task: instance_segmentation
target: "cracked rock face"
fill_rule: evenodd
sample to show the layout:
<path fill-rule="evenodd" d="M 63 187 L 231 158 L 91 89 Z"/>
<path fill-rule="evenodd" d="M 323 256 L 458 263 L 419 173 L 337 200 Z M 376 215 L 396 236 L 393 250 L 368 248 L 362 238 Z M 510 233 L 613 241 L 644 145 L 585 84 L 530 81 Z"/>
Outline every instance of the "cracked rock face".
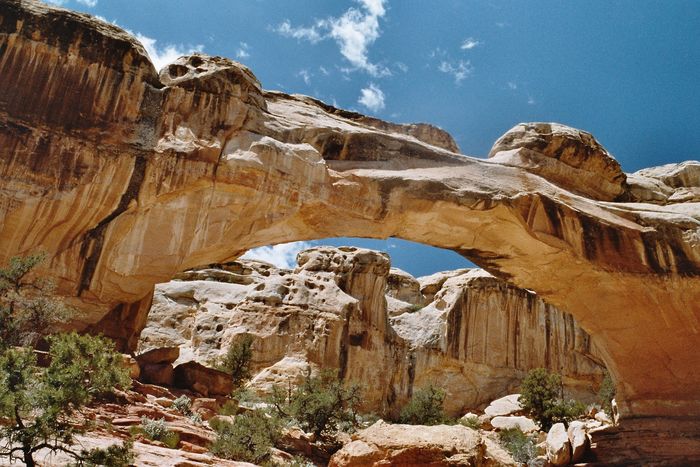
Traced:
<path fill-rule="evenodd" d="M 30 1 L 0 0 L 0 260 L 44 249 L 51 257 L 39 272 L 53 277 L 62 295 L 80 310 L 74 326 L 105 332 L 132 349 L 146 320 L 153 286 L 195 266 L 231 260 L 252 247 L 288 241 L 339 236 L 386 238 L 393 236 L 451 249 L 518 287 L 534 291 L 547 302 L 571 313 L 588 333 L 616 379 L 622 416 L 700 416 L 700 353 L 694 351 L 700 343 L 700 210 L 695 163 L 655 169 L 625 177 L 591 135 L 558 125 L 524 124 L 497 144 L 491 160 L 462 156 L 449 136 L 432 126 L 394 125 L 333 108 L 309 98 L 264 91 L 248 68 L 229 60 L 198 55 L 181 59 L 158 75 L 139 43 L 120 29 L 92 18 Z"/>

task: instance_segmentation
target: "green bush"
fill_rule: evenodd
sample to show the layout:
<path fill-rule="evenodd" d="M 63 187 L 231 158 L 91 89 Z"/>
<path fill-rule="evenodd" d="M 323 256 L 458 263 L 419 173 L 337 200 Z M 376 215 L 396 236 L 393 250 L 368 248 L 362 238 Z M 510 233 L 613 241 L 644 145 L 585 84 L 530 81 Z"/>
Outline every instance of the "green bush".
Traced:
<path fill-rule="evenodd" d="M 561 376 L 556 373 L 549 373 L 545 368 L 538 368 L 530 371 L 520 387 L 521 396 L 519 400 L 523 407 L 540 426 L 543 431 L 548 431 L 554 423 L 562 422 L 566 423 L 581 416 L 585 411 L 585 407 L 582 403 L 571 400 L 567 401 L 563 400 L 563 387 Z"/>
<path fill-rule="evenodd" d="M 301 428 L 323 438 L 332 439 L 339 429 L 346 431 L 350 430 L 357 425 L 357 411 L 360 401 L 360 388 L 356 385 L 344 386 L 337 376 L 337 372 L 330 370 L 324 370 L 317 376 L 312 376 L 309 369 L 302 384 L 294 388 L 283 389 L 279 387 L 275 387 L 269 403 L 274 407 L 280 418 L 297 422 Z"/>
<path fill-rule="evenodd" d="M 481 422 L 480 422 L 478 417 L 477 416 L 473 416 L 471 417 L 461 418 L 458 423 L 462 425 L 472 429 L 477 430 L 481 428 Z"/>
<path fill-rule="evenodd" d="M 240 388 L 245 382 L 249 380 L 251 376 L 250 366 L 252 358 L 252 346 L 253 340 L 250 335 L 245 335 L 239 340 L 231 344 L 226 354 L 221 361 L 214 365 L 216 368 L 231 375 L 234 384 L 234 388 Z"/>
<path fill-rule="evenodd" d="M 499 432 L 499 440 L 501 444 L 511 455 L 516 462 L 527 465 L 530 460 L 536 457 L 537 453 L 536 443 L 534 439 L 526 435 L 519 428 L 512 428 Z"/>
<path fill-rule="evenodd" d="M 281 437 L 281 429 L 279 420 L 275 417 L 261 411 L 251 411 L 235 416 L 232 423 L 221 420 L 216 420 L 209 423 L 216 434 L 216 438 L 210 449 L 212 453 L 222 458 L 259 464 L 267 460 L 270 455 L 270 450 Z"/>
<path fill-rule="evenodd" d="M 116 353 L 111 341 L 98 337 L 70 333 L 53 336 L 48 339 L 49 344 L 50 365 L 46 368 L 37 367 L 34 351 L 24 348 L 8 348 L 0 354 L 0 414 L 5 420 L 0 432 L 4 447 L 0 448 L 0 457 L 7 457 L 10 461 L 22 459 L 27 466 L 35 466 L 33 455 L 39 450 L 45 448 L 66 453 L 79 462 L 86 462 L 85 456 L 71 448 L 77 434 L 85 433 L 85 429 L 74 425 L 73 418 L 80 409 L 99 397 L 110 392 L 115 388 L 129 386 L 130 379 L 120 354 Z M 113 452 L 103 452 L 108 458 Z M 90 456 L 97 455 L 97 451 L 91 451 Z"/>
<path fill-rule="evenodd" d="M 184 415 L 191 415 L 191 408 L 192 402 L 190 398 L 186 395 L 182 395 L 174 400 L 172 406 L 179 412 Z"/>
<path fill-rule="evenodd" d="M 172 449 L 176 448 L 179 442 L 179 435 L 168 428 L 168 427 L 164 419 L 155 420 L 144 416 L 141 420 L 141 429 L 144 435 L 150 439 L 156 441 L 160 441 L 168 447 Z"/>
<path fill-rule="evenodd" d="M 46 255 L 41 253 L 24 257 L 13 257 L 6 268 L 0 269 L 0 351 L 13 346 L 34 346 L 44 334 L 50 330 L 58 323 L 66 321 L 74 311 L 66 306 L 59 300 L 53 296 L 54 286 L 51 281 L 41 278 L 31 278 L 32 269 L 45 260 Z"/>
<path fill-rule="evenodd" d="M 605 375 L 602 381 L 598 392 L 598 396 L 599 402 L 601 406 L 606 413 L 612 417 L 612 407 L 611 403 L 615 396 L 616 392 L 615 385 L 613 380 L 610 374 L 606 371 Z"/>
<path fill-rule="evenodd" d="M 131 440 L 126 440 L 121 445 L 115 444 L 105 449 L 97 448 L 90 450 L 81 450 L 82 461 L 73 465 L 77 467 L 96 467 L 100 466 L 107 467 L 128 467 L 134 462 L 133 443 Z"/>
<path fill-rule="evenodd" d="M 436 425 L 446 423 L 448 419 L 444 412 L 443 405 L 445 397 L 445 393 L 442 389 L 431 386 L 417 390 L 413 395 L 411 399 L 402 409 L 399 416 L 399 423 L 415 425 Z"/>

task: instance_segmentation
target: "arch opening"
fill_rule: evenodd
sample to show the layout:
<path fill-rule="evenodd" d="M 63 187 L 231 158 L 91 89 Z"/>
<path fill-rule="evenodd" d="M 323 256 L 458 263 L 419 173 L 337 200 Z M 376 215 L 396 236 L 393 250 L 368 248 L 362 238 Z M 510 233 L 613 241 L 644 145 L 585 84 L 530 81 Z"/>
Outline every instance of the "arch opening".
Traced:
<path fill-rule="evenodd" d="M 543 367 L 563 375 L 567 396 L 589 403 L 597 401 L 596 395 L 606 369 L 596 347 L 571 315 L 547 303 L 531 291 L 514 287 L 482 270 L 455 253 L 402 240 L 339 238 L 266 246 L 228 262 L 190 269 L 155 287 L 153 302 L 138 343 L 138 352 L 175 347 L 180 349 L 175 365 L 183 365 L 192 361 L 206 365 L 221 358 L 232 344 L 249 335 L 253 341 L 253 377 L 249 387 L 264 396 L 273 385 L 301 379 L 308 368 L 336 370 L 345 381 L 365 383 L 364 409 L 394 417 L 416 389 L 433 384 L 447 391 L 446 410 L 452 416 L 460 416 L 470 410 L 479 410 L 496 398 L 518 391 L 520 383 L 530 369 Z M 401 248 L 404 256 L 403 268 L 394 268 L 392 253 Z M 418 269 L 410 266 L 422 257 L 429 257 L 430 264 Z M 385 245 L 388 252 L 366 248 Z M 429 274 L 410 274 L 407 270 L 424 271 Z"/>

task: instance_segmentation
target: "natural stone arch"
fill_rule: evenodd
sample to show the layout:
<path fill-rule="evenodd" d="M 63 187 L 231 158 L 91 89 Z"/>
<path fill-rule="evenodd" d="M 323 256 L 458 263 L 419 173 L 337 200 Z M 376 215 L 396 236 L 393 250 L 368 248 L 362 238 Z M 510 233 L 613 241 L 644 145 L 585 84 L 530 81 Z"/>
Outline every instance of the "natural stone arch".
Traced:
<path fill-rule="evenodd" d="M 263 91 L 249 69 L 225 59 L 200 56 L 185 57 L 156 74 L 141 46 L 121 30 L 88 17 L 24 2 L 1 1 L 0 41 L 6 46 L 0 60 L 0 141 L 3 179 L 0 260 L 44 248 L 53 257 L 43 272 L 54 275 L 61 291 L 80 308 L 82 324 L 108 331 L 127 342 L 142 320 L 153 285 L 188 267 L 229 259 L 254 246 L 332 236 L 397 237 L 452 249 L 513 284 L 534 290 L 553 304 L 572 313 L 596 341 L 618 382 L 622 412 L 632 416 L 700 416 L 700 354 L 692 351 L 700 341 L 700 224 L 697 163 L 627 176 L 589 134 L 560 126 L 543 124 L 517 126 L 495 145 L 491 162 L 462 156 L 447 134 L 429 125 L 394 125 L 328 106 L 310 98 Z M 82 93 L 68 92 L 79 85 Z"/>

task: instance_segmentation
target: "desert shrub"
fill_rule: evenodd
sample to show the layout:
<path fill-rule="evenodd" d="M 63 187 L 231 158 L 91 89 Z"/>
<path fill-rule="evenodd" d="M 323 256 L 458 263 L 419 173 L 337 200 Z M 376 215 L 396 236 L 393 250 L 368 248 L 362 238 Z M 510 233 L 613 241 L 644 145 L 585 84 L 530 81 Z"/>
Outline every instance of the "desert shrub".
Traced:
<path fill-rule="evenodd" d="M 15 257 L 11 258 L 7 267 L 0 269 L 0 351 L 12 346 L 34 346 L 40 338 L 58 323 L 63 322 L 70 317 L 73 311 L 57 298 L 53 296 L 54 286 L 50 280 L 31 276 L 32 269 L 42 262 L 47 256 L 43 253 L 22 257 Z"/>
<path fill-rule="evenodd" d="M 540 426 L 542 430 L 548 431 L 554 423 L 562 422 L 566 423 L 582 415 L 585 411 L 585 407 L 582 403 L 571 400 L 567 401 L 563 400 L 563 387 L 561 377 L 558 373 L 551 373 L 542 367 L 530 371 L 521 385 L 520 391 L 521 395 L 519 400 L 523 407 Z"/>
<path fill-rule="evenodd" d="M 210 449 L 212 453 L 222 458 L 259 464 L 269 459 L 271 449 L 281 436 L 280 422 L 277 418 L 262 411 L 251 411 L 235 416 L 232 423 L 221 420 L 213 420 L 210 424 L 217 436 Z"/>
<path fill-rule="evenodd" d="M 315 464 L 308 459 L 302 456 L 296 454 L 288 464 L 286 464 L 286 467 L 315 467 L 316 464 Z"/>
<path fill-rule="evenodd" d="M 161 442 L 170 448 L 176 448 L 179 442 L 179 435 L 168 428 L 168 427 L 164 419 L 155 420 L 147 417 L 142 417 L 141 428 L 142 431 L 145 436 L 152 440 Z"/>
<path fill-rule="evenodd" d="M 405 424 L 420 425 L 436 425 L 447 422 L 447 417 L 442 406 L 445 398 L 445 392 L 441 389 L 431 385 L 427 387 L 419 389 L 414 393 L 410 401 L 401 410 L 398 421 Z"/>
<path fill-rule="evenodd" d="M 250 366 L 252 358 L 252 346 L 253 340 L 250 335 L 246 335 L 230 345 L 226 354 L 214 367 L 231 375 L 234 384 L 234 388 L 240 388 L 251 376 Z"/>
<path fill-rule="evenodd" d="M 200 425 L 204 422 L 200 413 L 191 413 L 188 416 L 188 417 L 192 423 L 196 425 Z"/>
<path fill-rule="evenodd" d="M 118 387 L 125 387 L 131 382 L 120 354 L 116 353 L 111 342 L 103 338 L 71 333 L 52 336 L 48 339 L 50 363 L 47 368 L 38 368 L 34 351 L 24 348 L 8 348 L 0 354 L 0 416 L 6 421 L 0 429 L 0 457 L 8 457 L 10 461 L 22 459 L 29 467 L 36 465 L 32 456 L 39 450 L 44 448 L 65 453 L 80 463 L 86 462 L 86 455 L 71 448 L 77 434 L 85 433 L 86 428 L 75 425 L 73 418 L 87 404 Z M 90 456 L 102 455 L 111 458 L 117 451 L 89 451 Z"/>
<path fill-rule="evenodd" d="M 131 440 L 126 440 L 121 445 L 115 444 L 105 449 L 97 448 L 89 450 L 82 450 L 81 455 L 84 460 L 80 463 L 73 464 L 74 466 L 87 467 L 96 467 L 100 466 L 107 467 L 128 467 L 134 462 L 133 443 Z"/>
<path fill-rule="evenodd" d="M 269 402 L 283 420 L 292 420 L 298 423 L 303 430 L 312 432 L 317 436 L 324 438 L 333 438 L 339 429 L 348 431 L 357 425 L 357 411 L 360 401 L 360 387 L 354 384 L 347 387 L 339 380 L 335 371 L 325 370 L 316 376 L 312 376 L 309 369 L 301 385 L 294 388 L 285 388 L 275 387 Z"/>
<path fill-rule="evenodd" d="M 477 430 L 481 428 L 481 422 L 480 422 L 478 417 L 476 416 L 472 416 L 470 417 L 466 417 L 460 418 L 458 423 L 462 425 L 472 429 Z"/>
<path fill-rule="evenodd" d="M 537 455 L 536 443 L 534 439 L 526 435 L 519 428 L 512 428 L 499 432 L 499 439 L 500 443 L 511 455 L 515 461 L 522 464 L 526 464 Z"/>
<path fill-rule="evenodd" d="M 191 412 L 192 401 L 188 396 L 182 395 L 174 400 L 172 406 L 179 412 L 184 415 L 189 415 Z"/>
<path fill-rule="evenodd" d="M 612 407 L 611 403 L 615 396 L 616 391 L 614 382 L 610 374 L 606 372 L 598 392 L 598 396 L 599 402 L 604 411 L 612 417 Z"/>

